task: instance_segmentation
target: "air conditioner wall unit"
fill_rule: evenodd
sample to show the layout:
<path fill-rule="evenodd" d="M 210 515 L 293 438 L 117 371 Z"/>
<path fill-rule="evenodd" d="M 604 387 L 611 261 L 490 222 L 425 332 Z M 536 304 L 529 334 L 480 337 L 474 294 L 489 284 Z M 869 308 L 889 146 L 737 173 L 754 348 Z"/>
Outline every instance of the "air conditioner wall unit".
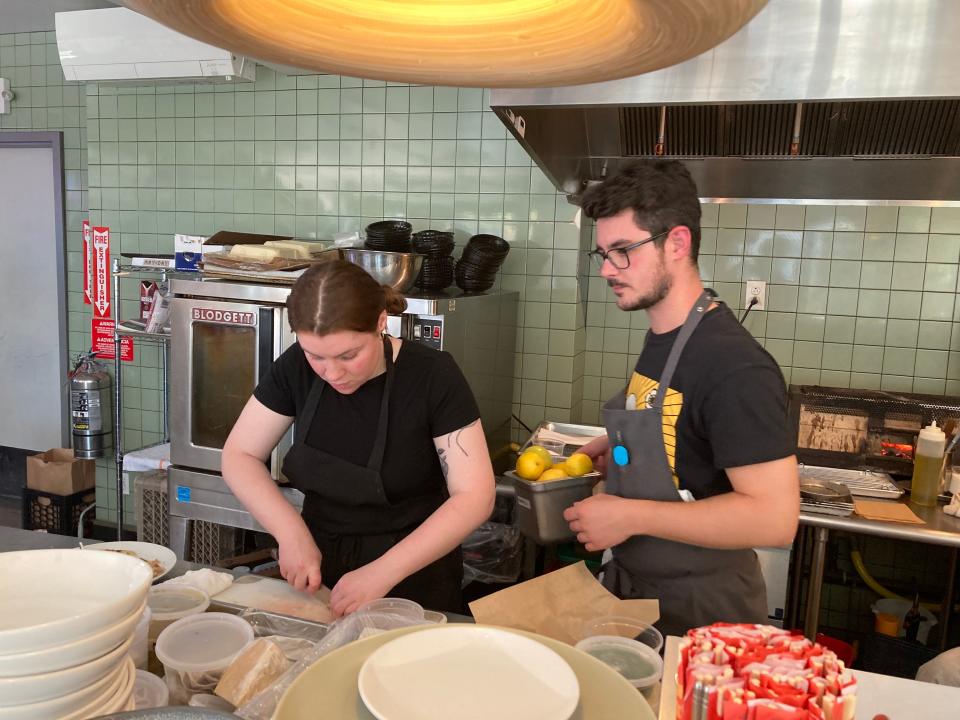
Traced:
<path fill-rule="evenodd" d="M 125 8 L 107 8 L 55 13 L 55 27 L 60 60 L 66 80 L 134 84 L 254 81 L 256 65 L 253 61 L 180 34 L 151 19 Z"/>

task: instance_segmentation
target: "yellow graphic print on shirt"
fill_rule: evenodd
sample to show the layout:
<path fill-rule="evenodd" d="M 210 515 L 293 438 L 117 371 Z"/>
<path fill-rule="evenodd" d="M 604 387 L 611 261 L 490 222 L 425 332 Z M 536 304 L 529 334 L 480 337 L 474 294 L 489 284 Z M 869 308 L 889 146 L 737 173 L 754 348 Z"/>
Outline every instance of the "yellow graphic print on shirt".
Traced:
<path fill-rule="evenodd" d="M 665 450 L 675 486 L 679 487 L 679 481 L 676 471 L 676 424 L 683 405 L 683 393 L 668 387 L 663 407 L 662 430 Z M 649 409 L 652 405 L 659 387 L 659 382 L 638 373 L 634 372 L 627 387 L 626 396 L 626 409 Z"/>

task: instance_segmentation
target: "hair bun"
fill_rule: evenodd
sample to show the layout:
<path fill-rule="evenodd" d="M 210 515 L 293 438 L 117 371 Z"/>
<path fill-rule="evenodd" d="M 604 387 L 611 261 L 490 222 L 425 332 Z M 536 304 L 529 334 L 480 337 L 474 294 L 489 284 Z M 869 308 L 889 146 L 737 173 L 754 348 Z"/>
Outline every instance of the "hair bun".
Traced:
<path fill-rule="evenodd" d="M 385 309 L 388 315 L 397 315 L 402 313 L 407 307 L 407 301 L 403 294 L 388 285 L 381 285 L 384 293 L 385 303 Z"/>

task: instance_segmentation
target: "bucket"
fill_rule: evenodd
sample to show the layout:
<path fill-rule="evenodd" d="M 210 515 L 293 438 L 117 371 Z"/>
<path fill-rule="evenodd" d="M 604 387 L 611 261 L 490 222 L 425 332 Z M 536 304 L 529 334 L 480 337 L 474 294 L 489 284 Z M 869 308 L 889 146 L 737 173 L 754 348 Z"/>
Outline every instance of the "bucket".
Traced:
<path fill-rule="evenodd" d="M 887 634 L 889 621 L 880 617 L 882 615 L 897 617 L 898 637 L 906 637 L 903 628 L 903 620 L 913 604 L 911 600 L 885 598 L 876 601 L 871 607 L 877 619 L 877 632 Z M 921 607 L 920 612 L 922 619 L 918 629 L 917 640 L 922 644 L 926 645 L 930 629 L 938 623 L 936 617 L 926 608 Z M 884 625 L 882 630 L 880 625 Z"/>

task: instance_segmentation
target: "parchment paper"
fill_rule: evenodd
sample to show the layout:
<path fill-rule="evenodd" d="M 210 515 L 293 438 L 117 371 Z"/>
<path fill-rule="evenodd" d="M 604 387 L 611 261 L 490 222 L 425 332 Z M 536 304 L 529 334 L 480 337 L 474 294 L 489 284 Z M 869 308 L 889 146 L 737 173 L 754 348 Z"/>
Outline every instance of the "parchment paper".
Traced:
<path fill-rule="evenodd" d="M 477 623 L 498 625 L 537 633 L 573 645 L 583 639 L 584 626 L 589 621 L 605 615 L 623 616 L 653 624 L 659 617 L 659 604 L 657 599 L 620 600 L 600 584 L 583 563 L 583 561 L 478 599 L 468 605 Z"/>

